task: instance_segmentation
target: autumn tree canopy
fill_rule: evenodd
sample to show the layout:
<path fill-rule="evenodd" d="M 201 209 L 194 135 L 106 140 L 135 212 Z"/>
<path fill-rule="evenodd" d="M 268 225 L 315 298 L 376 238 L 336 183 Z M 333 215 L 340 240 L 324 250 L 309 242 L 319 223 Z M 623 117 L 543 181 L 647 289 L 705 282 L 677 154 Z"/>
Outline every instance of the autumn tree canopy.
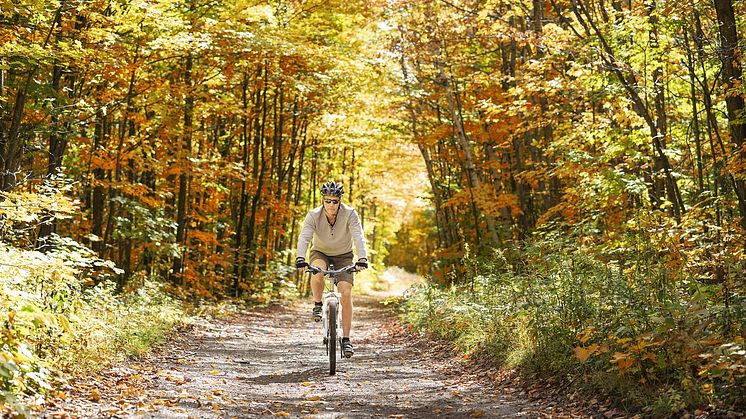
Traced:
<path fill-rule="evenodd" d="M 53 234 L 68 235 L 91 247 L 103 259 L 111 259 L 124 271 L 117 280 L 122 288 L 136 275 L 157 274 L 195 295 L 237 295 L 264 287 L 263 275 L 277 275 L 285 259 L 282 252 L 293 247 L 300 213 L 317 204 L 317 185 L 329 178 L 346 182 L 349 200 L 357 204 L 379 254 L 395 228 L 377 224 L 386 216 L 402 213 L 410 200 L 394 202 L 413 188 L 398 180 L 379 181 L 389 169 L 385 163 L 402 162 L 393 173 L 397 178 L 418 178 L 420 164 L 411 164 L 416 148 L 408 143 L 392 141 L 390 109 L 377 80 L 386 77 L 386 58 L 368 46 L 385 43 L 376 32 L 374 13 L 358 2 L 292 2 L 282 3 L 137 1 L 113 2 L 30 1 L 3 5 L 1 62 L 3 190 L 41 192 L 42 185 L 69 186 L 70 197 L 80 200 L 80 210 L 72 224 L 47 217 L 28 237 L 28 245 L 44 248 Z"/>
<path fill-rule="evenodd" d="M 361 214 L 374 265 L 397 264 L 430 275 L 440 285 L 526 292 L 510 301 L 541 295 L 529 286 L 545 283 L 547 298 L 521 303 L 533 308 L 558 300 L 554 307 L 573 307 L 582 296 L 568 291 L 585 287 L 613 294 L 608 303 L 587 300 L 588 311 L 563 314 L 555 320 L 565 349 L 575 346 L 586 360 L 612 340 L 657 335 L 650 330 L 655 319 L 684 319 L 697 308 L 705 309 L 693 346 L 702 350 L 680 355 L 688 360 L 719 342 L 743 343 L 746 302 L 743 278 L 746 219 L 746 122 L 743 59 L 746 5 L 743 1 L 507 0 L 278 1 L 269 3 L 238 0 L 16 0 L 0 2 L 0 246 L 36 267 L 62 250 L 87 255 L 81 289 L 97 286 L 113 274 L 118 292 L 139 288 L 146 278 L 159 278 L 173 294 L 192 299 L 255 298 L 289 286 L 303 293 L 305 285 L 290 266 L 300 221 L 307 210 L 319 205 L 317 187 L 329 178 L 345 183 L 347 199 Z M 634 294 L 651 302 L 650 312 L 628 312 L 622 321 L 607 309 Z M 561 282 L 562 272 L 573 272 L 572 281 L 591 271 L 609 273 L 588 283 Z M 617 355 L 612 362 L 623 373 L 637 364 Z M 589 263 L 577 273 L 572 256 Z M 615 334 L 623 322 L 629 336 Z M 483 271 L 514 277 L 484 277 Z M 650 341 L 662 346 L 671 336 Z"/>

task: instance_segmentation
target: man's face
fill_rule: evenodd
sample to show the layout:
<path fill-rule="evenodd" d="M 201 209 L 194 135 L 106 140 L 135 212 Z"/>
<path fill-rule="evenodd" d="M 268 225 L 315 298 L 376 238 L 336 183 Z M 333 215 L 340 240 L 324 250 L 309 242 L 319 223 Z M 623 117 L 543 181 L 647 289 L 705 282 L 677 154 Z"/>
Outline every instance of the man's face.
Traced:
<path fill-rule="evenodd" d="M 331 216 L 335 216 L 336 215 L 340 205 L 340 198 L 333 196 L 323 196 L 322 200 L 325 211 Z"/>

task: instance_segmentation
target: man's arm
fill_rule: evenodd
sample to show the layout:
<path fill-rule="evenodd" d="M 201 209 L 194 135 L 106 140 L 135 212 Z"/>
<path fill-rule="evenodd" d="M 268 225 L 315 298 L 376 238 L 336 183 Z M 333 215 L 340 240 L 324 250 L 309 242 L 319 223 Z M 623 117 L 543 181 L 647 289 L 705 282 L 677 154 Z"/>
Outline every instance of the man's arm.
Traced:
<path fill-rule="evenodd" d="M 367 259 L 366 241 L 362 225 L 357 213 L 353 208 L 348 221 L 350 230 L 352 235 L 354 245 L 359 259 Z"/>
<path fill-rule="evenodd" d="M 306 216 L 298 240 L 297 250 L 296 257 L 305 259 L 307 253 L 308 247 L 313 236 L 315 229 L 315 220 L 310 211 Z"/>

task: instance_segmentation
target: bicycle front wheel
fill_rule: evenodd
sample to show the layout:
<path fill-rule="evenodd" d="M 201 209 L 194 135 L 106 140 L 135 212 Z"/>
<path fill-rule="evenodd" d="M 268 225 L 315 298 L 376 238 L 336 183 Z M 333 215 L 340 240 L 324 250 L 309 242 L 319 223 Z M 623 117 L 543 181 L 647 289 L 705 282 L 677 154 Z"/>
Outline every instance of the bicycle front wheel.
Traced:
<path fill-rule="evenodd" d="M 337 302 L 332 300 L 328 302 L 328 329 L 327 350 L 329 358 L 330 375 L 334 375 L 336 372 L 336 359 L 337 337 Z"/>

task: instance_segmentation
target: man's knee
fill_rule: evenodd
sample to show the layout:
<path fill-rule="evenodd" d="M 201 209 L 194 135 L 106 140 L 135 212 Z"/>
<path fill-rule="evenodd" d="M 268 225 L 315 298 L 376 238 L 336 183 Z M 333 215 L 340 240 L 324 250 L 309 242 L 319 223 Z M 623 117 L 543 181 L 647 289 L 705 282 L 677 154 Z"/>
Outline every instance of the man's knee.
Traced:
<path fill-rule="evenodd" d="M 337 286 L 338 289 L 342 297 L 347 297 L 351 296 L 352 292 L 352 286 L 353 285 L 348 282 L 342 281 L 340 281 Z"/>
<path fill-rule="evenodd" d="M 316 259 L 311 262 L 311 265 L 324 270 L 328 267 L 327 266 L 324 260 L 320 259 Z M 311 278 L 313 282 L 318 282 L 323 280 L 323 274 L 321 273 L 314 273 Z"/>

